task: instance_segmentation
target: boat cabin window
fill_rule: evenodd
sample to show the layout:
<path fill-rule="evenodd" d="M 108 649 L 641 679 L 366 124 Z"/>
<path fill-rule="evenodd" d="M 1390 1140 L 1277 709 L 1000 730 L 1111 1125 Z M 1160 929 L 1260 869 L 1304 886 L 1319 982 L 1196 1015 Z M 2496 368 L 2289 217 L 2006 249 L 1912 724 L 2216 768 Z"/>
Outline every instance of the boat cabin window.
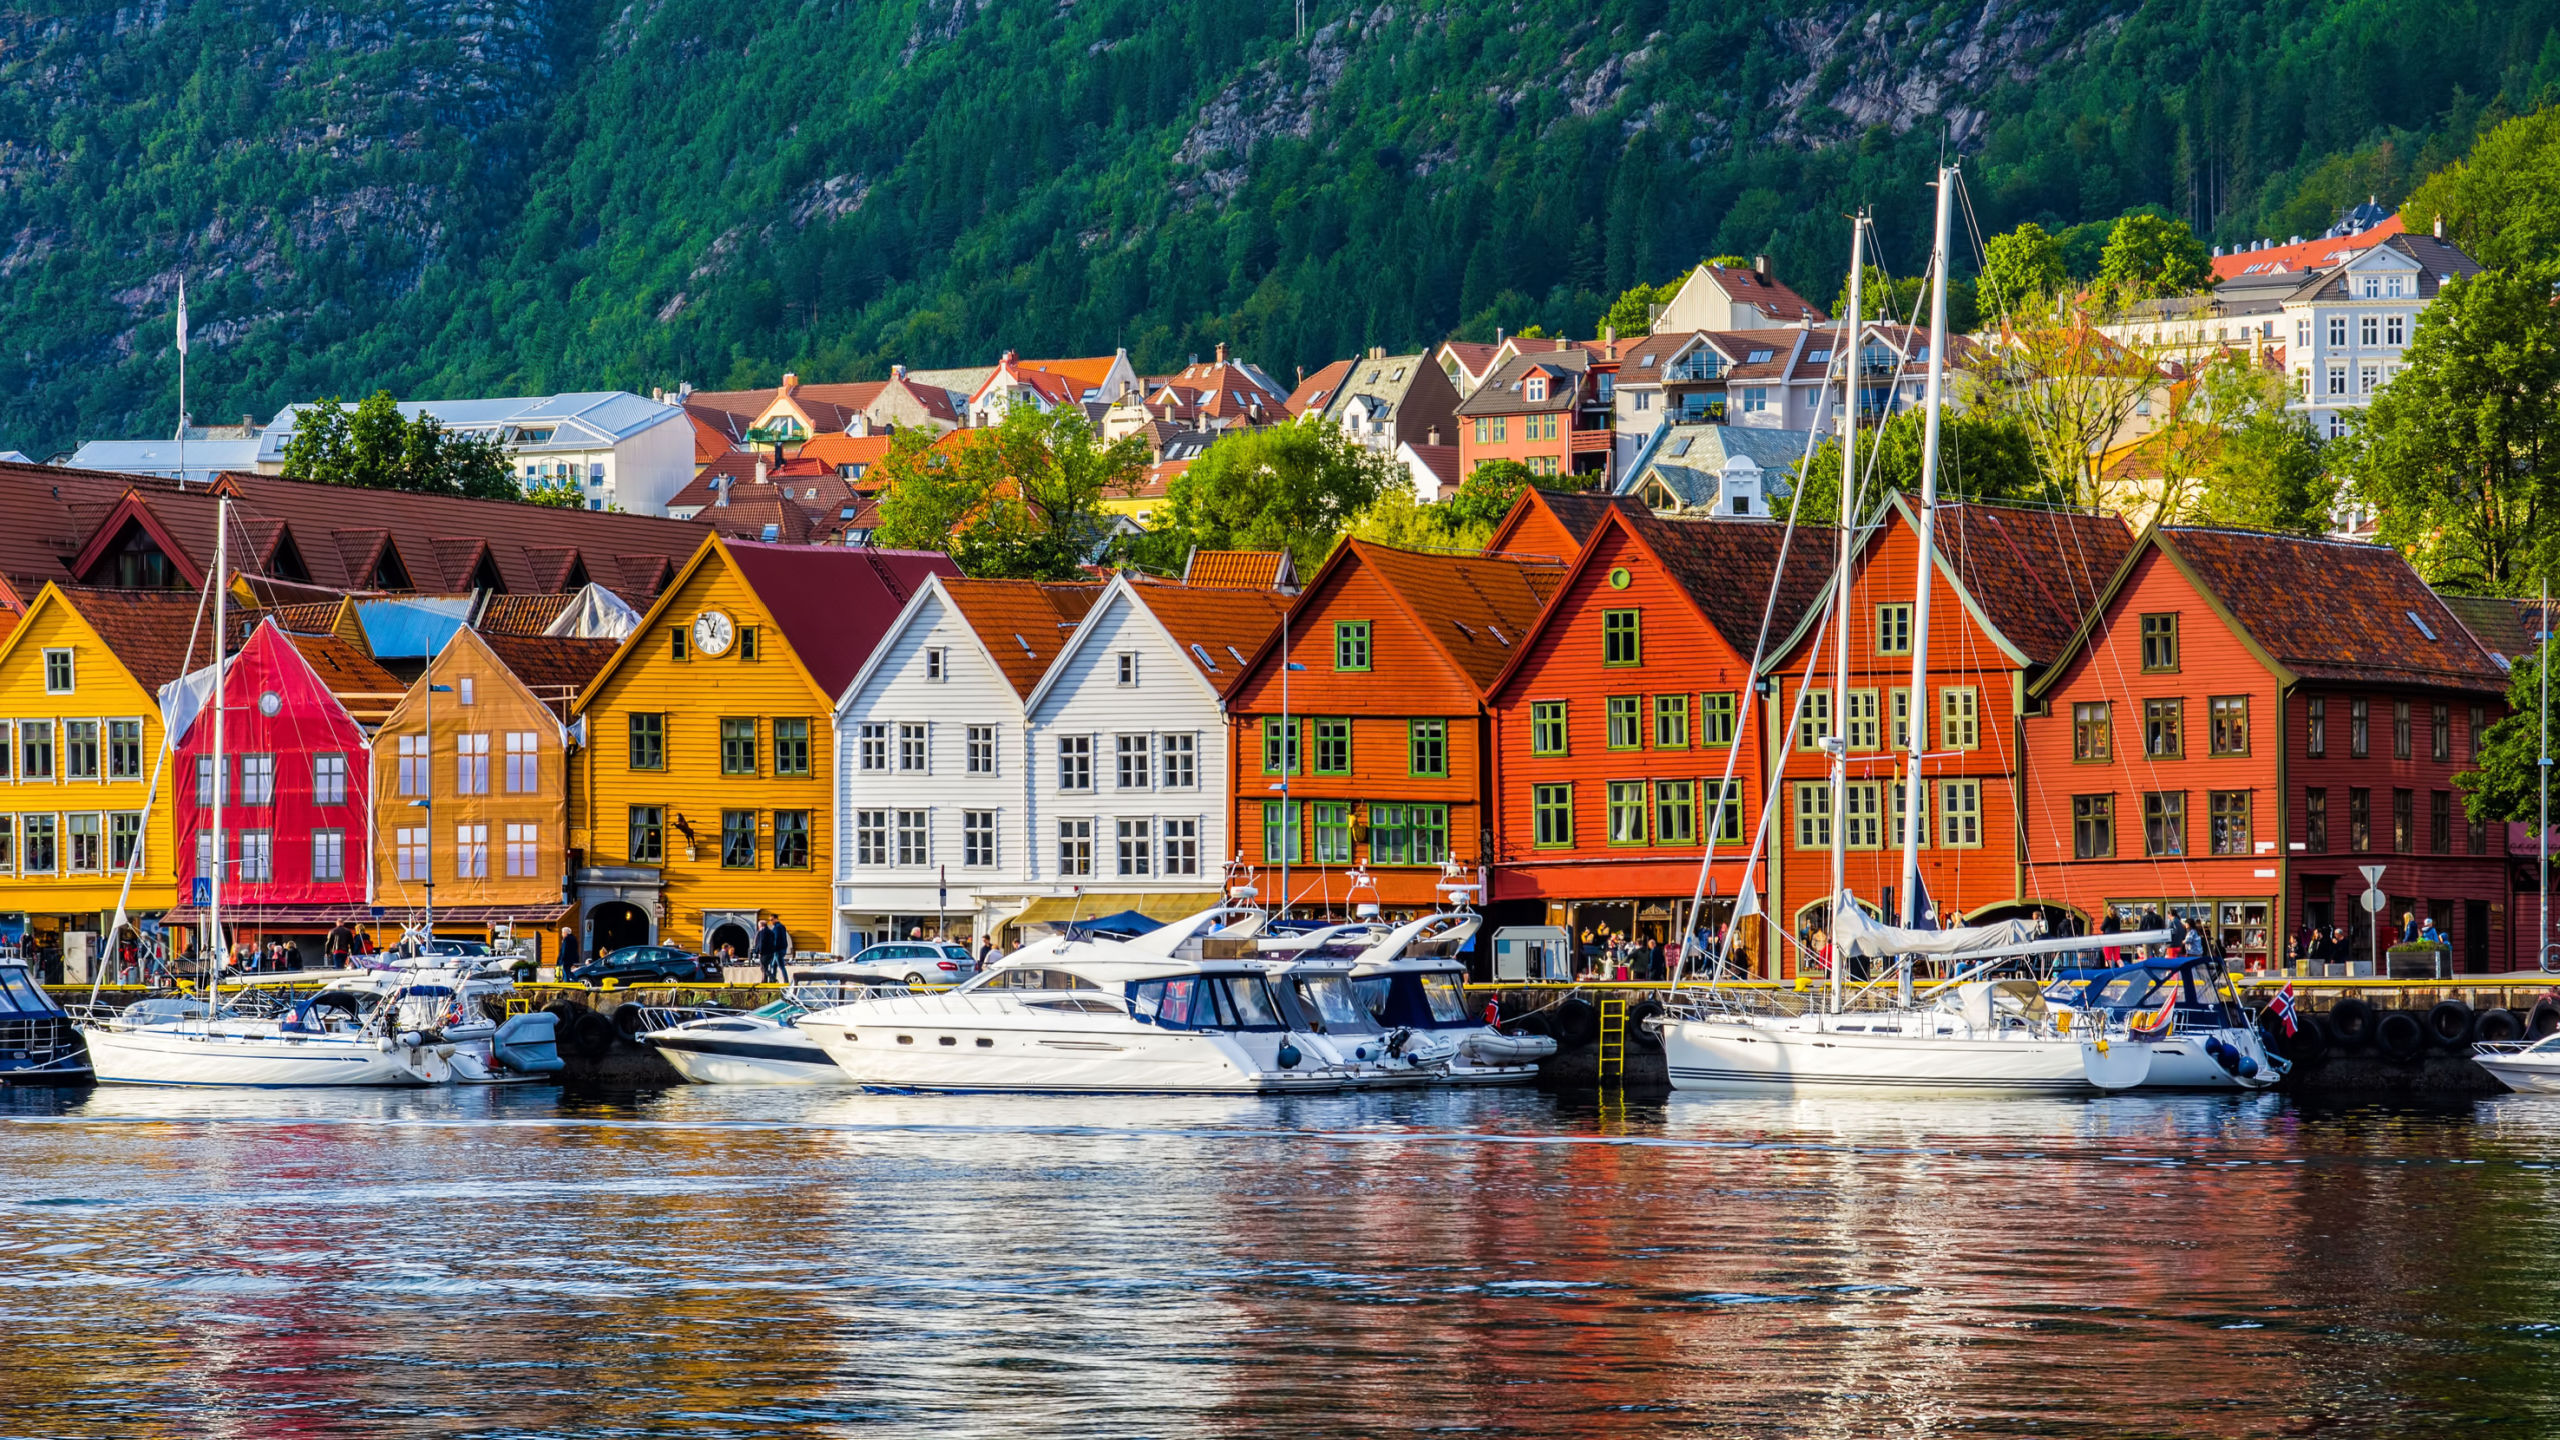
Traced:
<path fill-rule="evenodd" d="M 1030 990 L 1100 990 L 1100 986 L 1089 980 L 1062 970 L 1034 968 L 1019 968 L 992 972 L 982 988 Z"/>
<path fill-rule="evenodd" d="M 1282 1028 L 1277 1007 L 1259 975 L 1218 975 L 1132 982 L 1129 992 L 1136 1017 L 1170 1028 L 1271 1030 Z"/>
<path fill-rule="evenodd" d="M 0 969 L 0 1008 L 18 1012 L 53 1013 L 58 1009 L 26 970 L 13 966 Z"/>
<path fill-rule="evenodd" d="M 1420 973 L 1405 973 L 1354 981 L 1355 986 L 1380 1024 L 1387 1027 L 1452 1028 L 1476 1024 L 1463 991 L 1463 977 L 1459 971 Z"/>
<path fill-rule="evenodd" d="M 1333 975 L 1295 976 L 1293 983 L 1300 1005 L 1317 1033 L 1362 1033 L 1374 1030 L 1375 1024 L 1368 1006 L 1356 992 L 1347 976 Z"/>

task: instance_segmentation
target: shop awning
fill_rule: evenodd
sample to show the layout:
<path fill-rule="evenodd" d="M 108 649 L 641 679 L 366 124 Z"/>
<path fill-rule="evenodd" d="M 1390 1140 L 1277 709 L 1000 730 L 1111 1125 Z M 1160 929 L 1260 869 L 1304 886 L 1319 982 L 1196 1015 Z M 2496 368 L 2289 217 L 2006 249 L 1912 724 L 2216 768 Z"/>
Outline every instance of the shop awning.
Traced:
<path fill-rule="evenodd" d="M 381 907 L 378 919 L 370 906 L 260 906 L 226 906 L 222 915 L 227 925 L 333 925 L 343 922 L 353 925 L 424 923 L 425 911 L 418 907 Z M 528 906 L 474 906 L 438 907 L 434 918 L 438 925 L 480 925 L 492 923 L 543 924 L 558 922 L 569 913 L 570 907 L 564 904 Z M 187 906 L 164 912 L 163 923 L 189 925 L 205 921 L 206 913 L 202 907 Z"/>
<path fill-rule="evenodd" d="M 1006 922 L 1014 925 L 1061 924 L 1080 918 L 1094 918 L 1132 909 L 1155 919 L 1169 922 L 1216 907 L 1224 899 L 1219 891 L 1159 893 L 1089 893 L 1079 896 L 1045 897 L 1033 900 L 1024 910 Z"/>

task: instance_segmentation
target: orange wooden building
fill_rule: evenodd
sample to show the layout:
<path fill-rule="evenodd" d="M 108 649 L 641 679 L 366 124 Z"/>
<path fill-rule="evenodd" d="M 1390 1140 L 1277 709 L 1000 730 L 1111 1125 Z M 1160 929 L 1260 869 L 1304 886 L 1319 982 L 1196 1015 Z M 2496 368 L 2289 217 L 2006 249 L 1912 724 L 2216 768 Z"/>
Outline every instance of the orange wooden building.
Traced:
<path fill-rule="evenodd" d="M 1553 601 L 1489 697 L 1496 771 L 1493 901 L 1543 905 L 1543 916 L 1506 909 L 1504 919 L 1564 926 L 1587 945 L 1618 936 L 1660 941 L 1683 933 L 1709 839 L 1717 855 L 1702 927 L 1712 931 L 1728 918 L 1740 889 L 1766 782 L 1763 714 L 1751 707 L 1752 661 L 1785 527 L 1766 520 L 1663 520 L 1632 504 L 1603 507 Z M 1825 587 L 1833 551 L 1831 530 L 1799 530 L 1770 627 L 1773 641 L 1791 631 Z M 1745 946 L 1764 955 L 1767 947 L 1746 931 Z"/>
<path fill-rule="evenodd" d="M 1490 789 L 1485 693 L 1529 633 L 1563 570 L 1555 561 L 1418 553 L 1351 539 L 1338 546 L 1292 607 L 1287 624 L 1258 650 L 1229 697 L 1230 781 L 1238 859 L 1261 870 L 1262 897 L 1300 913 L 1349 913 L 1352 905 L 1374 899 L 1392 915 L 1431 908 L 1447 861 L 1475 871 L 1486 859 Z M 1355 866 L 1370 878 L 1372 889 L 1353 895 Z"/>

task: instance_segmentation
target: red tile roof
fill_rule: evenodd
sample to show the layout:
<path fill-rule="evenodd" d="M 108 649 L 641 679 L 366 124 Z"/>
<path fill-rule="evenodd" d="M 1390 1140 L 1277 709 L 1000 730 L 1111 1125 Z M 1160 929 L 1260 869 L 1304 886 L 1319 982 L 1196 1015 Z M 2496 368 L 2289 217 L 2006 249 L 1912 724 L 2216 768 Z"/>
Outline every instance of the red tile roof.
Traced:
<path fill-rule="evenodd" d="M 904 605 L 931 575 L 958 579 L 958 567 L 943 553 L 844 547 L 791 546 L 724 540 L 722 544 L 735 568 L 755 592 L 797 658 L 826 695 L 839 698 Z"/>
<path fill-rule="evenodd" d="M 944 580 L 943 589 L 962 618 L 972 627 L 984 648 L 1021 697 L 1028 697 L 1105 587 L 1092 583 L 1057 583 L 1017 580 Z"/>
<path fill-rule="evenodd" d="M 331 634 L 290 634 L 286 637 L 320 680 L 360 726 L 378 727 L 405 694 L 407 685 L 377 663 L 367 649 Z"/>
<path fill-rule="evenodd" d="M 199 596 L 182 591 L 125 591 L 63 586 L 56 591 L 86 621 L 134 678 L 153 692 L 212 660 L 209 639 L 194 634 L 199 612 Z M 233 612 L 231 628 L 233 651 L 257 617 Z"/>
<path fill-rule="evenodd" d="M 609 639 L 578 637 L 556 637 L 516 633 L 492 633 L 482 630 L 479 637 L 509 670 L 538 696 L 564 692 L 573 697 L 601 672 L 616 652 L 620 643 Z"/>
<path fill-rule="evenodd" d="M 1565 572 L 1561 565 L 1496 557 L 1425 554 L 1352 538 L 1341 543 L 1325 567 L 1355 562 L 1366 566 L 1400 599 L 1442 653 L 1482 692 L 1487 691 L 1532 629 Z"/>
<path fill-rule="evenodd" d="M 817 436 L 802 446 L 796 459 L 817 461 L 832 472 L 841 465 L 852 464 L 867 467 L 883 459 L 894 446 L 896 436 L 886 433 L 865 435 L 831 434 Z"/>
<path fill-rule="evenodd" d="M 1357 361 L 1341 360 L 1327 364 L 1305 378 L 1285 401 L 1287 413 L 1294 417 L 1324 409 L 1352 373 Z"/>
<path fill-rule="evenodd" d="M 492 595 L 473 622 L 473 627 L 484 634 L 541 635 L 565 612 L 576 598 L 574 594 L 551 594 L 547 595 Z"/>
<path fill-rule="evenodd" d="M 2135 535 L 2119 515 L 1952 501 L 1939 506 L 1935 541 L 1939 554 L 1992 625 L 2037 666 L 2049 665 L 2060 657 L 2134 545 Z"/>
<path fill-rule="evenodd" d="M 1181 583 L 1195 588 L 1276 591 L 1290 574 L 1292 557 L 1288 551 L 1244 551 L 1194 550 L 1187 561 Z"/>
<path fill-rule="evenodd" d="M 1809 319 L 1818 324 L 1828 320 L 1826 312 L 1812 305 L 1774 276 L 1746 268 L 1730 268 L 1710 264 L 1701 267 L 1701 273 L 1734 302 L 1755 307 L 1773 319 L 1792 323 L 1800 318 Z"/>
<path fill-rule="evenodd" d="M 1419 442 L 1408 442 L 1407 447 L 1423 464 L 1438 482 L 1438 493 L 1432 498 L 1445 499 L 1455 492 L 1464 479 L 1460 471 L 1462 449 L 1456 444 L 1435 445 Z"/>
<path fill-rule="evenodd" d="M 1769 595 L 1786 526 L 1769 522 L 1664 520 L 1641 508 L 1615 510 L 1615 515 L 1655 556 L 1737 654 L 1748 657 L 1758 648 L 1764 611 L 1768 614 L 1768 641 L 1773 655 L 1820 599 L 1834 567 L 1837 548 L 1830 527 L 1798 525 L 1773 607 Z"/>
<path fill-rule="evenodd" d="M 2250 250 L 2238 250 L 2212 259 L 2211 264 L 2216 281 L 2233 279 L 2245 274 L 2271 274 L 2280 271 L 2307 272 L 2330 267 L 2346 256 L 2378 244 L 2406 230 L 2400 217 L 2396 214 L 2357 234 L 2334 238 L 2317 238 L 2293 244 Z"/>
<path fill-rule="evenodd" d="M 1223 695 L 1242 677 L 1246 666 L 1236 656 L 1251 657 L 1276 630 L 1292 598 L 1274 589 L 1210 588 L 1197 585 L 1150 584 L 1131 587 L 1133 596 L 1151 612 L 1204 677 Z"/>
<path fill-rule="evenodd" d="M 2499 693 L 2506 689 L 2506 672 L 2397 551 L 2383 546 L 2228 529 L 2177 526 L 2158 531 L 2159 543 L 2184 565 L 2277 663 L 2299 676 L 2336 681 L 2417 684 Z"/>

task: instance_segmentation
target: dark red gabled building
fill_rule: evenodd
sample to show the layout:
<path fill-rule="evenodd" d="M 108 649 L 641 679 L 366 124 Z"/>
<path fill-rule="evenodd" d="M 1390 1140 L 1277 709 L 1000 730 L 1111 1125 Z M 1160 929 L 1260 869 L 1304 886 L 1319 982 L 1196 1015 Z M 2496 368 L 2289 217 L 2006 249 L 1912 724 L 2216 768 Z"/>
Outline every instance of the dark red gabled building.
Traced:
<path fill-rule="evenodd" d="M 2207 925 L 2236 959 L 2257 967 L 2282 961 L 2286 935 L 2307 923 L 2347 926 L 2363 959 L 2371 926 L 2358 903 L 2365 865 L 2384 865 L 2390 930 L 2405 911 L 2436 921 L 2462 970 L 2511 970 L 2532 948 L 2519 938 L 2501 827 L 2469 825 L 2453 777 L 2471 761 L 2479 734 L 2503 712 L 2505 669 L 2395 551 L 2380 546 L 2201 527 L 2164 527 L 2135 548 L 2062 660 L 2029 690 L 2025 832 L 2030 889 L 2089 920 L 2152 909 Z"/>
<path fill-rule="evenodd" d="M 1495 760 L 1493 901 L 1544 903 L 1546 921 L 1597 941 L 1604 934 L 1660 940 L 1683 932 L 1711 832 L 1717 853 L 1703 929 L 1722 924 L 1738 894 L 1766 786 L 1764 709 L 1746 715 L 1753 656 L 1785 527 L 1765 520 L 1663 521 L 1636 505 L 1603 507 L 1554 600 L 1489 697 Z M 1770 628 L 1774 637 L 1793 629 L 1823 589 L 1831 566 L 1833 531 L 1808 527 L 1798 531 Z M 1765 940 L 1745 934 L 1748 949 L 1769 954 Z"/>

